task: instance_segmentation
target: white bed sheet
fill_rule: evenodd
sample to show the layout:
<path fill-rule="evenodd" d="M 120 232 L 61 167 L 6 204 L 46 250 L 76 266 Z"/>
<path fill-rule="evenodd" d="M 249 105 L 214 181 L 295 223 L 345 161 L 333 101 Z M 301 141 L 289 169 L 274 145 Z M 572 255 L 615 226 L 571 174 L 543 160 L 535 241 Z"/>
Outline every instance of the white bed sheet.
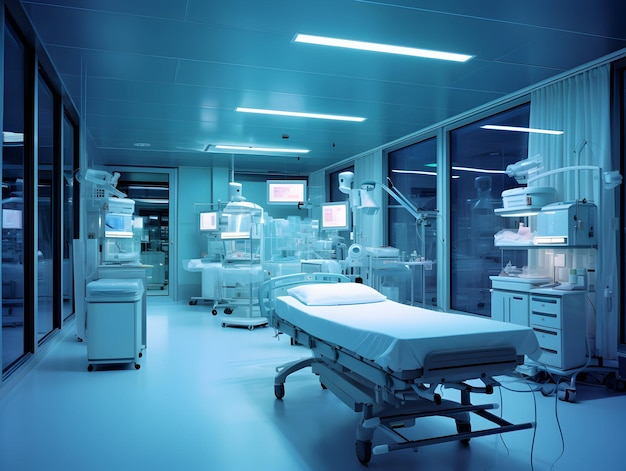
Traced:
<path fill-rule="evenodd" d="M 537 359 L 540 354 L 539 345 L 533 330 L 524 326 L 459 314 L 437 312 L 388 300 L 366 304 L 334 306 L 307 306 L 291 296 L 279 296 L 276 300 L 275 310 L 278 316 L 313 336 L 345 348 L 392 371 L 414 370 L 423 367 L 426 355 L 431 352 L 457 350 L 486 347 L 511 346 L 516 348 L 518 355 L 525 355 Z"/>

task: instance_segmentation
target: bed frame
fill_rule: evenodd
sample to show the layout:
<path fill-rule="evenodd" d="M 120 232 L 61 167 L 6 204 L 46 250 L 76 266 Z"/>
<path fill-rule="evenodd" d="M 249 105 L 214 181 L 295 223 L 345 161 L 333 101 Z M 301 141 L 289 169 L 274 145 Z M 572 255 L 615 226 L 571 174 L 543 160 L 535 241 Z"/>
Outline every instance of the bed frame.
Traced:
<path fill-rule="evenodd" d="M 277 367 L 274 383 L 274 394 L 280 401 L 285 395 L 284 383 L 290 374 L 309 366 L 318 377 L 323 388 L 331 391 L 354 411 L 362 414 L 356 433 L 356 455 L 362 464 L 367 464 L 372 456 L 403 449 L 416 449 L 427 445 L 455 441 L 468 445 L 471 438 L 533 428 L 533 423 L 513 424 L 489 411 L 498 408 L 498 404 L 472 405 L 470 393 L 491 394 L 499 383 L 493 376 L 512 373 L 524 360 L 523 355 L 518 355 L 513 347 L 485 348 L 474 350 L 453 350 L 432 352 L 426 357 L 423 367 L 413 370 L 398 372 L 389 371 L 347 349 L 311 335 L 300 328 L 280 318 L 274 310 L 276 296 L 286 295 L 287 288 L 307 283 L 336 283 L 351 282 L 343 275 L 323 273 L 304 273 L 273 278 L 262 285 L 259 291 L 261 312 L 275 329 L 290 336 L 293 342 L 310 348 L 315 355 Z M 431 416 L 445 416 L 455 420 L 457 434 L 412 440 L 400 433 L 401 428 L 415 426 L 415 419 Z M 436 391 L 441 386 L 460 390 L 460 402 L 442 398 Z M 395 439 L 395 443 L 372 446 L 375 429 L 379 429 Z M 470 417 L 473 413 L 494 425 L 490 428 L 472 431 Z M 477 387 L 466 382 L 475 378 L 481 382 Z"/>

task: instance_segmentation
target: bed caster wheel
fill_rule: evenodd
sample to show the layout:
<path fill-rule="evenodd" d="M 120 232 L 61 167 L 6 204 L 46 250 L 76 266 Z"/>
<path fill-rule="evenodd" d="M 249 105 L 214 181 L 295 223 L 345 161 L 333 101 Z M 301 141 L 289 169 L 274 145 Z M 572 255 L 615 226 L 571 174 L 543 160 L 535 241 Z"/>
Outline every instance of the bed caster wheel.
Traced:
<path fill-rule="evenodd" d="M 323 390 L 326 390 L 327 388 L 324 383 L 320 383 Z"/>
<path fill-rule="evenodd" d="M 249 325 L 251 326 L 248 326 L 248 328 L 250 331 L 254 330 L 254 326 L 253 325 Z"/>
<path fill-rule="evenodd" d="M 221 325 L 224 329 L 226 327 L 226 323 L 223 322 Z"/>
<path fill-rule="evenodd" d="M 471 428 L 471 423 L 467 422 L 457 422 L 456 425 L 457 433 L 469 433 L 472 431 Z M 470 438 L 468 438 L 460 440 L 461 444 L 468 446 L 470 442 Z"/>
<path fill-rule="evenodd" d="M 89 364 L 87 368 L 87 369 L 89 372 L 93 371 L 93 367 L 94 368 L 92 364 Z"/>
<path fill-rule="evenodd" d="M 212 315 L 215 316 L 216 316 L 218 312 L 216 311 L 218 310 L 214 309 L 212 311 Z"/>
<path fill-rule="evenodd" d="M 230 315 L 231 313 L 232 315 L 233 309 L 229 307 L 228 307 L 224 309 L 224 314 Z"/>
<path fill-rule="evenodd" d="M 371 459 L 372 453 L 372 443 L 367 441 L 357 440 L 355 444 L 356 448 L 356 454 L 359 461 L 362 465 L 367 465 Z"/>
<path fill-rule="evenodd" d="M 143 353 L 141 352 L 140 353 L 139 351 L 138 356 L 140 359 L 143 355 Z"/>
<path fill-rule="evenodd" d="M 140 368 L 140 364 L 136 363 L 135 364 L 134 366 L 136 370 L 139 370 Z"/>
<path fill-rule="evenodd" d="M 274 385 L 274 393 L 276 398 L 280 400 L 281 399 L 283 398 L 285 393 L 284 384 L 276 384 L 278 385 Z"/>
<path fill-rule="evenodd" d="M 190 300 L 189 303 L 190 307 L 191 306 L 195 305 L 194 301 L 192 300 Z"/>

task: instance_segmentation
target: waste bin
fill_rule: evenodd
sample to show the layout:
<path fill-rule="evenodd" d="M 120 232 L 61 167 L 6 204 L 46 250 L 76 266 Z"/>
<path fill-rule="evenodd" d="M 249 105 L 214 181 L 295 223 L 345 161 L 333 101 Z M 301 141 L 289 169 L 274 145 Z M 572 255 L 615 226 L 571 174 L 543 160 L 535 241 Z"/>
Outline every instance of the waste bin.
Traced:
<path fill-rule="evenodd" d="M 88 283 L 86 289 L 87 312 L 86 317 L 86 331 L 88 366 L 88 370 L 92 371 L 94 364 L 133 363 L 136 369 L 141 368 L 137 359 L 141 357 L 142 307 L 143 285 L 142 280 L 128 279 L 100 279 Z"/>

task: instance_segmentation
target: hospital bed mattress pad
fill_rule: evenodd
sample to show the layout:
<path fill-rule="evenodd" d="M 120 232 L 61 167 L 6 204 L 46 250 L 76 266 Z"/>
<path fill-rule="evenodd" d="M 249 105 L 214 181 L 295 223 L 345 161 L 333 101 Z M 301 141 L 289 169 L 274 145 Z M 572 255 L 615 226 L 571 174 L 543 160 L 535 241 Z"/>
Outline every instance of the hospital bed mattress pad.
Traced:
<path fill-rule="evenodd" d="M 426 356 L 434 352 L 480 349 L 513 345 L 519 355 L 526 355 L 532 358 L 538 358 L 540 353 L 538 341 L 532 329 L 524 326 L 461 314 L 439 312 L 386 300 L 355 305 L 315 306 L 305 304 L 291 296 L 277 296 L 274 310 L 278 317 L 301 329 L 310 335 L 348 350 L 391 371 L 415 370 L 423 367 Z"/>

